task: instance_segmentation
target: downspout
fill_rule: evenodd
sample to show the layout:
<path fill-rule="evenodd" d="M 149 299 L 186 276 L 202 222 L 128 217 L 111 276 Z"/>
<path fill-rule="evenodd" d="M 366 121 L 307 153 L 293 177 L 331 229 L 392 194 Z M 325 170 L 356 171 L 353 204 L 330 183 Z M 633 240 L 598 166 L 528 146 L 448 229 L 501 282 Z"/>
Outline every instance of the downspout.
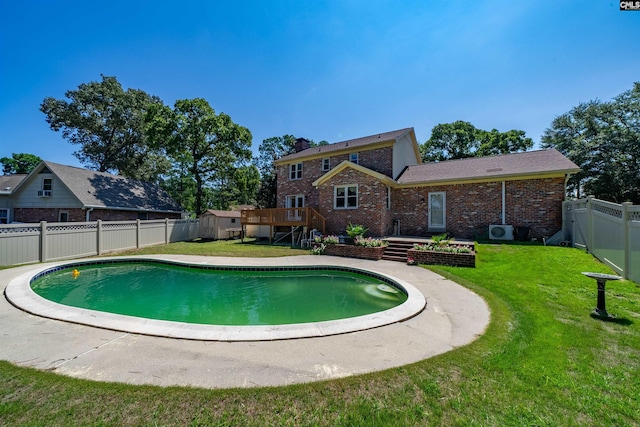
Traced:
<path fill-rule="evenodd" d="M 564 199 L 565 201 L 568 200 L 567 190 L 568 184 L 569 179 L 571 174 L 565 174 L 564 187 Z"/>
<path fill-rule="evenodd" d="M 94 210 L 94 208 L 87 208 L 85 214 L 85 222 L 90 222 L 90 212 Z"/>
<path fill-rule="evenodd" d="M 506 213 L 505 215 L 506 209 L 506 195 L 505 182 L 503 179 L 502 184 L 502 209 L 501 213 L 502 221 L 502 225 L 506 225 Z"/>

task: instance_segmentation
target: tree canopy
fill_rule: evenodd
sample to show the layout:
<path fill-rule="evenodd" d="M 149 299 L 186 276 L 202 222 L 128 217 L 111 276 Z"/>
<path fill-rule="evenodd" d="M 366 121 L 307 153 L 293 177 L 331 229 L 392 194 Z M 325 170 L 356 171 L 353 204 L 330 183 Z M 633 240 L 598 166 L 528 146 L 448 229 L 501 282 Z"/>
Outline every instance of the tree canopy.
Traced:
<path fill-rule="evenodd" d="M 42 160 L 41 158 L 35 155 L 26 153 L 12 153 L 12 158 L 4 157 L 0 158 L 0 162 L 3 166 L 3 175 L 22 174 L 29 174 Z"/>
<path fill-rule="evenodd" d="M 581 172 L 571 177 L 568 188 L 578 197 L 593 195 L 598 198 L 618 203 L 630 201 L 636 204 L 640 203 L 640 83 L 636 82 L 631 90 L 626 91 L 607 102 L 595 100 L 579 104 L 568 112 L 556 117 L 542 137 L 542 146 L 546 148 L 553 147 L 564 154 L 581 168 Z"/>
<path fill-rule="evenodd" d="M 153 105 L 163 105 L 159 98 L 137 89 L 124 90 L 116 78 L 102 75 L 102 81 L 80 84 L 77 90 L 70 90 L 65 93 L 66 99 L 45 98 L 40 108 L 52 130 L 62 132 L 63 137 L 71 143 L 81 146 L 74 154 L 80 161 L 92 170 L 115 172 L 131 178 L 153 181 L 168 170 L 169 164 L 165 158 L 155 151 L 146 143 L 145 126 L 146 111 Z"/>
<path fill-rule="evenodd" d="M 499 132 L 496 128 L 489 131 L 478 129 L 470 123 L 465 121 L 458 121 L 451 123 L 439 124 L 434 127 L 430 138 L 421 146 L 422 160 L 426 162 L 440 161 L 482 156 L 512 153 L 529 150 L 533 145 L 532 139 L 525 136 L 525 132 L 520 130 L 511 130 L 507 132 Z"/>
<path fill-rule="evenodd" d="M 147 116 L 147 134 L 153 147 L 164 150 L 174 163 L 174 168 L 179 172 L 173 176 L 173 183 L 183 187 L 190 178 L 194 181 L 195 195 L 192 206 L 183 206 L 199 214 L 212 204 L 221 209 L 226 209 L 236 194 L 226 191 L 235 185 L 234 179 L 243 174 L 236 169 L 246 165 L 251 158 L 251 134 L 248 129 L 233 122 L 229 116 L 223 113 L 217 114 L 206 100 L 199 98 L 176 101 L 173 110 L 161 104 L 154 104 L 149 110 Z M 249 177 L 242 182 L 251 182 Z M 252 174 L 247 170 L 244 176 Z"/>

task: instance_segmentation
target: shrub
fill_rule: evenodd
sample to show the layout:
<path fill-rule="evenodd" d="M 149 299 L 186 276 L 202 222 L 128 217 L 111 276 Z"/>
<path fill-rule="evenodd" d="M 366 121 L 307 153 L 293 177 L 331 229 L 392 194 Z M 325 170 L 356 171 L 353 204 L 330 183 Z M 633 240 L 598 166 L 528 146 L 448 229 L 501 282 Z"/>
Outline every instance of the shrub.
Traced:
<path fill-rule="evenodd" d="M 432 251 L 454 253 L 470 253 L 473 251 L 468 247 L 464 246 L 460 246 L 450 245 L 448 243 L 444 245 L 440 242 L 439 243 L 433 242 L 434 243 L 418 244 L 414 244 L 414 249 L 420 251 Z"/>
<path fill-rule="evenodd" d="M 372 237 L 367 238 L 361 237 L 363 236 L 357 236 L 354 243 L 356 246 L 371 247 L 386 247 L 388 244 L 388 242 L 384 240 L 380 239 L 370 238 Z"/>
<path fill-rule="evenodd" d="M 314 247 L 310 250 L 310 254 L 313 255 L 323 255 L 326 251 L 326 245 L 323 243 L 319 245 L 315 247 Z"/>
<path fill-rule="evenodd" d="M 329 235 L 327 236 L 315 237 L 314 240 L 316 243 L 325 244 L 338 244 L 339 242 L 339 237 L 334 235 Z"/>
<path fill-rule="evenodd" d="M 346 232 L 348 236 L 354 239 L 365 234 L 368 229 L 369 228 L 366 228 L 362 225 L 358 225 L 350 223 L 349 223 L 346 229 Z"/>

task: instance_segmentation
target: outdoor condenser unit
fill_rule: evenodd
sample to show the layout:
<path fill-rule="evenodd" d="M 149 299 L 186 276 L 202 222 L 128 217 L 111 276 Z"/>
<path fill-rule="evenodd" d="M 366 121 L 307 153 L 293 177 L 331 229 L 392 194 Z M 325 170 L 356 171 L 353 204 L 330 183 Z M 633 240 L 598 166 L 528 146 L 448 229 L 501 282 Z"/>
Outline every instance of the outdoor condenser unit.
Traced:
<path fill-rule="evenodd" d="M 513 240 L 514 236 L 513 235 L 513 225 L 489 225 L 489 235 L 490 239 L 497 240 Z"/>

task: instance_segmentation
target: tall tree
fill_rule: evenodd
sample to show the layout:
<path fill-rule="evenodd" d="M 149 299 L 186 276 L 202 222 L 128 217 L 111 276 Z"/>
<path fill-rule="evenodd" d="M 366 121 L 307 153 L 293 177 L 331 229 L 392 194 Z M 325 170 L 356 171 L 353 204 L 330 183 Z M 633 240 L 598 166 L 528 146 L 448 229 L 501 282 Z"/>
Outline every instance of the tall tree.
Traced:
<path fill-rule="evenodd" d="M 499 132 L 496 128 L 489 131 L 478 129 L 469 122 L 461 121 L 436 125 L 432 130 L 432 136 L 421 146 L 422 160 L 426 162 L 450 160 L 472 157 L 512 153 L 529 150 L 533 145 L 532 139 L 525 136 L 525 132 L 520 130 L 511 130 L 507 132 Z"/>
<path fill-rule="evenodd" d="M 568 189 L 579 197 L 587 195 L 593 195 L 601 199 L 620 203 L 626 201 L 640 204 L 640 83 L 636 82 L 631 90 L 626 91 L 607 102 L 595 100 L 580 104 L 568 112 L 556 117 L 542 137 L 542 147 L 554 147 L 564 154 L 580 167 L 581 171 L 570 179 Z"/>
<path fill-rule="evenodd" d="M 151 149 L 147 143 L 144 128 L 146 111 L 153 105 L 162 105 L 161 99 L 137 89 L 124 90 L 116 78 L 102 75 L 102 81 L 80 84 L 77 90 L 70 90 L 65 93 L 66 100 L 46 97 L 39 108 L 46 116 L 46 120 L 53 131 L 61 131 L 64 138 L 80 147 L 74 154 L 82 163 L 94 170 L 115 172 L 131 178 L 156 181 L 159 175 L 166 173 L 170 165 L 162 154 Z"/>
<path fill-rule="evenodd" d="M 195 214 L 201 214 L 206 207 L 207 187 L 223 192 L 231 183 L 236 169 L 246 164 L 251 158 L 251 134 L 248 129 L 233 122 L 229 116 L 223 113 L 217 114 L 207 101 L 200 98 L 176 101 L 173 111 L 164 105 L 154 105 L 147 114 L 148 136 L 154 147 L 162 147 L 178 166 L 182 170 L 186 171 L 195 182 Z"/>
<path fill-rule="evenodd" d="M 277 172 L 274 161 L 284 156 L 294 152 L 296 138 L 292 135 L 287 134 L 280 137 L 273 137 L 263 140 L 259 147 L 259 156 L 254 159 L 254 165 L 258 168 L 260 175 L 260 186 L 256 196 L 256 203 L 259 208 L 275 208 L 277 205 Z"/>
<path fill-rule="evenodd" d="M 26 153 L 13 153 L 11 158 L 6 157 L 0 158 L 0 162 L 3 166 L 3 175 L 22 174 L 29 174 L 42 160 L 41 158 L 35 155 Z"/>

